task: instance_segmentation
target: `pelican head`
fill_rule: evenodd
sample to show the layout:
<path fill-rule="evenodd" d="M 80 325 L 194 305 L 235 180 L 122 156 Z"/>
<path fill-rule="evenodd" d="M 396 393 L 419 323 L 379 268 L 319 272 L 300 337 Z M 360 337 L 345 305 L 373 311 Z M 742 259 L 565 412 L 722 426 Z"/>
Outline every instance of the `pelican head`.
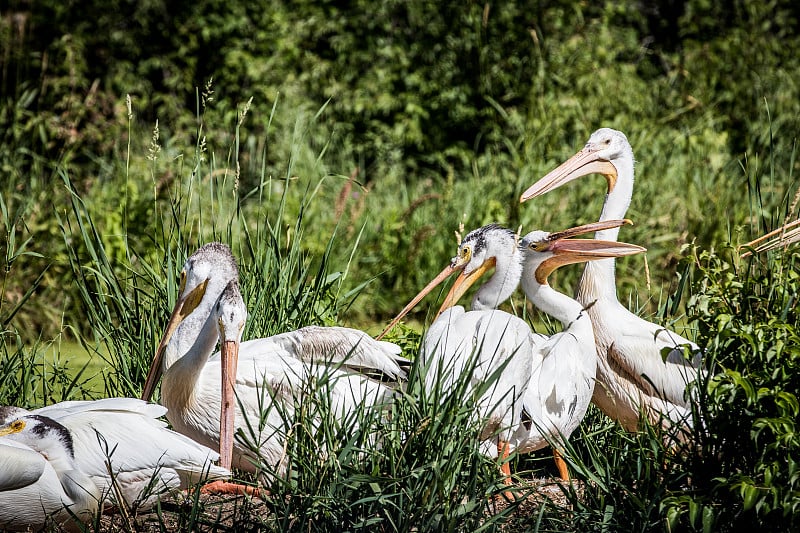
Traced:
<path fill-rule="evenodd" d="M 613 241 L 607 241 L 591 239 L 574 239 L 570 238 L 582 234 L 614 228 L 626 224 L 632 224 L 629 219 L 598 222 L 584 225 L 553 233 L 542 231 L 534 231 L 526 235 L 521 242 L 521 246 L 525 253 L 524 268 L 525 272 L 533 272 L 536 282 L 541 286 L 547 285 L 547 278 L 554 270 L 564 265 L 602 259 L 620 257 L 645 252 L 645 248 L 635 245 Z M 529 281 L 523 277 L 523 283 Z"/>
<path fill-rule="evenodd" d="M 57 472 L 69 471 L 74 469 L 74 448 L 72 436 L 67 428 L 49 417 L 34 414 L 22 409 L 14 407 L 0 407 L 0 417 L 4 423 L 0 428 L 0 435 L 21 443 L 40 453 L 45 456 Z"/>
<path fill-rule="evenodd" d="M 571 181 L 584 176 L 595 173 L 603 175 L 606 179 L 608 186 L 608 193 L 612 192 L 616 186 L 619 174 L 624 170 L 619 167 L 624 162 L 633 166 L 633 152 L 625 134 L 620 131 L 609 128 L 600 128 L 593 133 L 584 147 L 573 156 L 536 182 L 521 195 L 520 202 L 524 202 L 534 197 L 539 196 Z"/>
<path fill-rule="evenodd" d="M 4 426 L 10 422 L 18 418 L 31 414 L 31 412 L 19 407 L 13 406 L 0 406 L 0 426 Z"/>
<path fill-rule="evenodd" d="M 180 292 L 190 291 L 207 281 L 216 283 L 221 291 L 231 279 L 238 279 L 239 275 L 236 261 L 229 247 L 219 242 L 212 242 L 202 246 L 188 258 L 181 273 L 181 285 Z"/>
<path fill-rule="evenodd" d="M 439 313 L 456 304 L 470 286 L 492 268 L 503 262 L 503 274 L 509 278 L 500 294 L 476 294 L 471 307 L 478 310 L 496 307 L 500 301 L 505 300 L 516 287 L 521 271 L 521 255 L 518 250 L 518 237 L 512 231 L 497 224 L 490 224 L 474 230 L 465 236 L 459 246 L 458 254 L 450 260 L 455 272 L 460 269 L 461 273 L 442 304 Z"/>
<path fill-rule="evenodd" d="M 238 280 L 238 269 L 234 256 L 226 245 L 213 241 L 201 247 L 188 258 L 181 272 L 179 294 L 162 338 L 157 349 L 143 389 L 142 399 L 149 400 L 164 370 L 164 353 L 169 342 L 177 328 L 205 301 L 209 311 L 230 280 Z M 197 320 L 205 320 L 208 316 L 197 316 Z"/>
<path fill-rule="evenodd" d="M 521 255 L 518 250 L 518 238 L 512 231 L 497 224 L 488 224 L 470 232 L 460 242 L 457 253 L 446 267 L 418 293 L 390 323 L 378 337 L 379 340 L 428 294 L 446 279 L 456 272 L 460 274 L 444 301 L 437 315 L 441 314 L 444 310 L 454 305 L 475 281 L 492 268 L 501 266 L 507 280 L 500 280 L 502 286 L 500 292 L 485 295 L 477 294 L 473 302 L 473 309 L 483 309 L 494 306 L 510 296 L 518 283 L 521 272 Z"/>
<path fill-rule="evenodd" d="M 235 386 L 238 363 L 239 345 L 247 317 L 247 310 L 239 288 L 237 280 L 231 280 L 226 286 L 216 303 L 214 310 L 217 320 L 219 332 L 222 367 L 222 400 L 220 420 L 220 465 L 225 468 L 230 468 L 232 463 L 236 398 L 235 397 Z"/>

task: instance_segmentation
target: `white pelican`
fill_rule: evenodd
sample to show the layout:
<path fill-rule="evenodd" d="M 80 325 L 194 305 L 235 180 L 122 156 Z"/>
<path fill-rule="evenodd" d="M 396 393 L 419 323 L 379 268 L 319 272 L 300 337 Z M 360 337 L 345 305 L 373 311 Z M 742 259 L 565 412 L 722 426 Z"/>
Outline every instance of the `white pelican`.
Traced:
<path fill-rule="evenodd" d="M 181 290 L 164 336 L 157 351 L 142 395 L 148 399 L 162 373 L 161 400 L 168 409 L 167 418 L 176 430 L 210 447 L 221 447 L 221 464 L 253 472 L 262 464 L 270 465 L 280 476 L 287 466 L 284 444 L 295 401 L 308 391 L 310 381 L 324 379 L 328 381 L 333 414 L 343 416 L 365 405 L 378 404 L 394 390 L 369 378 L 359 370 L 377 373 L 395 380 L 406 376 L 399 364 L 408 362 L 399 356 L 400 348 L 392 343 L 377 341 L 360 331 L 339 327 L 312 327 L 239 344 L 247 313 L 238 285 L 238 269 L 229 248 L 221 243 L 211 243 L 200 248 L 188 259 L 181 273 Z M 233 440 L 234 427 L 256 441 L 257 453 L 243 442 Z M 212 355 L 219 338 L 222 352 Z M 281 403 L 277 410 L 271 403 Z"/>
<path fill-rule="evenodd" d="M 617 300 L 613 259 L 587 263 L 575 298 L 587 308 L 594 327 L 598 358 L 597 385 L 592 399 L 602 411 L 631 431 L 637 431 L 640 413 L 645 412 L 652 423 L 661 423 L 664 417 L 678 423 L 689 423 L 690 407 L 685 386 L 695 378 L 701 359 L 697 354 L 691 362 L 686 360 L 683 348 L 688 346 L 692 353 L 700 354 L 697 345 L 660 325 L 645 321 L 628 310 Z M 608 182 L 608 191 L 600 221 L 623 218 L 631 201 L 634 181 L 634 160 L 631 146 L 623 133 L 609 128 L 601 128 L 592 134 L 585 147 L 568 160 L 539 180 L 522 194 L 521 202 L 545 193 L 579 177 L 595 173 L 602 174 Z M 596 239 L 616 240 L 619 232 L 618 227 L 596 232 Z"/>
<path fill-rule="evenodd" d="M 511 447 L 525 453 L 544 447 L 547 441 L 561 434 L 568 436 L 581 420 L 588 404 L 593 382 L 595 365 L 594 346 L 589 319 L 578 320 L 579 312 L 569 315 L 570 328 L 589 328 L 588 344 L 584 338 L 584 350 L 581 354 L 570 340 L 562 341 L 560 336 L 572 334 L 572 330 L 549 338 L 533 332 L 525 321 L 495 308 L 510 296 L 522 280 L 532 300 L 550 314 L 560 297 L 581 306 L 564 295 L 549 296 L 553 289 L 540 287 L 530 280 L 541 263 L 552 257 L 543 278 L 558 265 L 641 252 L 643 248 L 592 241 L 570 241 L 569 237 L 623 223 L 623 221 L 582 226 L 549 235 L 543 232 L 530 234 L 528 240 L 540 235 L 541 240 L 519 246 L 518 239 L 511 231 L 495 225 L 485 226 L 468 234 L 459 246 L 458 254 L 445 269 L 416 296 L 391 323 L 391 327 L 438 284 L 454 272 L 462 271 L 446 298 L 439 315 L 424 336 L 420 354 L 429 369 L 426 379 L 427 390 L 435 390 L 436 385 L 448 391 L 471 362 L 476 366 L 468 383 L 470 391 L 481 387 L 491 375 L 497 374 L 496 383 L 480 398 L 479 410 L 487 422 L 481 440 L 496 433 L 498 457 L 506 458 Z M 494 265 L 495 273 L 477 292 L 469 312 L 454 304 L 479 277 Z M 554 448 L 557 467 L 563 479 L 568 479 L 566 464 Z M 586 401 L 581 409 L 569 404 L 580 404 L 581 395 L 576 392 L 573 399 L 569 393 L 586 388 Z M 509 462 L 502 461 L 506 484 L 510 483 Z M 556 372 L 553 364 L 568 366 L 567 372 Z M 580 368 L 589 366 L 588 386 Z M 554 382 L 561 375 L 567 383 L 558 385 Z M 564 310 L 552 315 L 562 321 Z M 547 431 L 546 436 L 538 433 L 543 428 Z M 565 404 L 569 407 L 566 411 L 559 411 Z M 543 249 L 527 250 L 535 245 Z"/>
<path fill-rule="evenodd" d="M 454 272 L 461 273 L 448 294 L 436 318 L 424 336 L 420 351 L 421 362 L 427 370 L 425 381 L 426 390 L 448 395 L 457 387 L 463 373 L 471 370 L 465 393 L 471 396 L 494 375 L 495 383 L 478 398 L 478 413 L 486 423 L 479 438 L 483 441 L 495 435 L 497 452 L 506 484 L 510 484 L 510 467 L 507 458 L 509 451 L 508 443 L 514 422 L 522 416 L 520 398 L 527 386 L 531 370 L 531 352 L 534 345 L 547 337 L 534 333 L 524 320 L 496 308 L 510 297 L 518 286 L 522 272 L 522 256 L 518 244 L 518 235 L 494 223 L 472 231 L 463 238 L 450 264 L 413 298 L 384 331 L 381 336 L 387 332 L 431 291 Z M 470 312 L 456 304 L 467 288 L 493 267 L 495 271 L 474 295 Z M 485 449 L 487 453 L 493 454 L 493 450 Z"/>
<path fill-rule="evenodd" d="M 76 531 L 81 529 L 74 521 L 89 522 L 98 509 L 102 493 L 88 476 L 76 467 L 73 442 L 69 432 L 65 427 L 46 417 L 15 419 L 0 427 L 0 529 L 20 531 L 43 528 L 50 523 Z"/>
<path fill-rule="evenodd" d="M 550 336 L 546 341 L 536 345 L 533 354 L 532 374 L 522 400 L 524 417 L 517 423 L 510 444 L 518 453 L 528 453 L 552 444 L 560 476 L 565 480 L 570 479 L 566 464 L 560 455 L 558 442 L 567 439 L 578 426 L 584 417 L 594 391 L 597 365 L 594 330 L 586 308 L 574 299 L 552 288 L 547 282 L 548 275 L 563 265 L 620 257 L 645 252 L 644 248 L 631 244 L 589 239 L 570 239 L 571 236 L 624 224 L 627 220 L 611 220 L 600 223 L 589 224 L 556 233 L 536 231 L 527 234 L 520 243 L 525 255 L 521 284 L 526 295 L 538 309 L 562 323 L 563 330 Z"/>
<path fill-rule="evenodd" d="M 202 480 L 226 478 L 230 476 L 229 470 L 212 464 L 219 458 L 216 452 L 180 434 L 166 428 L 166 424 L 158 418 L 165 414 L 166 408 L 131 398 L 109 398 L 93 401 L 81 401 L 63 402 L 38 409 L 32 412 L 16 407 L 0 407 L 0 424 L 9 424 L 15 420 L 31 422 L 45 417 L 67 430 L 74 447 L 74 461 L 77 469 L 89 478 L 100 491 L 102 503 L 108 506 L 117 505 L 120 495 L 127 507 L 147 508 L 153 505 L 161 494 L 173 490 L 186 489 Z"/>

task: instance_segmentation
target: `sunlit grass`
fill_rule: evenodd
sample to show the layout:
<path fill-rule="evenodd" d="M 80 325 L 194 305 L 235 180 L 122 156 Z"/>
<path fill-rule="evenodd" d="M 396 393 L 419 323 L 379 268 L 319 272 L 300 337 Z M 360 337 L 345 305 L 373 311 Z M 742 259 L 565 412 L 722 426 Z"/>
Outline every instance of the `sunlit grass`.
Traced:
<path fill-rule="evenodd" d="M 111 362 L 103 356 L 103 351 L 90 351 L 76 341 L 57 341 L 46 346 L 43 356 L 43 360 L 49 362 L 56 368 L 63 368 L 70 379 L 81 381 L 84 392 L 102 397 L 104 391 L 105 375 L 114 369 Z"/>

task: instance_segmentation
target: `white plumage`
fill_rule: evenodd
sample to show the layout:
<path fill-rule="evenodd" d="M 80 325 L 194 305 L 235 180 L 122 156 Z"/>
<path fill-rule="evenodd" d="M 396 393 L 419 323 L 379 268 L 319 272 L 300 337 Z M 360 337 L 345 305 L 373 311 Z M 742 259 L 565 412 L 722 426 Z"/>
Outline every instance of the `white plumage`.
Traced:
<path fill-rule="evenodd" d="M 602 411 L 631 431 L 637 430 L 640 412 L 645 412 L 652 423 L 659 423 L 663 418 L 688 424 L 690 416 L 690 400 L 686 390 L 687 384 L 695 379 L 700 365 L 700 351 L 696 344 L 660 325 L 645 321 L 628 310 L 617 300 L 613 259 L 587 263 L 577 291 L 576 299 L 587 307 L 594 329 L 598 359 L 597 384 L 592 399 Z M 539 180 L 522 194 L 521 202 L 542 194 L 580 177 L 594 173 L 602 174 L 608 182 L 608 192 L 600 221 L 624 218 L 632 197 L 634 178 L 634 160 L 631 146 L 623 133 L 609 128 L 601 128 L 592 134 L 585 147 L 568 160 Z M 595 238 L 613 241 L 617 239 L 619 228 L 597 231 Z M 694 355 L 690 362 L 684 356 L 684 346 Z"/>
<path fill-rule="evenodd" d="M 154 504 L 159 495 L 170 490 L 186 489 L 205 479 L 222 479 L 230 476 L 230 471 L 214 464 L 220 457 L 217 452 L 167 428 L 167 424 L 159 419 L 167 413 L 163 406 L 132 398 L 109 398 L 93 401 L 63 402 L 35 410 L 34 413 L 48 416 L 65 426 L 71 433 L 75 446 L 76 465 L 96 483 L 107 503 L 116 504 L 106 463 L 110 459 L 111 471 L 127 506 L 137 505 L 146 508 Z"/>
<path fill-rule="evenodd" d="M 643 248 L 628 244 L 588 239 L 578 240 L 569 237 L 611 225 L 620 225 L 625 221 L 610 221 L 604 224 L 591 224 L 557 233 L 534 231 L 523 237 L 522 244 L 525 256 L 521 281 L 523 290 L 536 307 L 561 323 L 563 330 L 550 336 L 547 340 L 536 345 L 532 353 L 532 374 L 522 401 L 525 419 L 519 421 L 509 444 L 520 453 L 527 453 L 555 443 L 558 451 L 558 442 L 568 438 L 581 422 L 589 405 L 594 387 L 597 362 L 592 323 L 584 307 L 574 299 L 553 289 L 547 282 L 548 275 L 558 267 L 568 264 L 591 261 L 643 252 Z M 568 479 L 566 466 L 556 453 L 557 462 L 562 478 Z"/>
<path fill-rule="evenodd" d="M 168 409 L 167 418 L 176 430 L 208 446 L 221 446 L 223 459 L 230 452 L 233 466 L 255 472 L 262 463 L 268 465 L 281 476 L 286 467 L 285 440 L 296 402 L 302 400 L 314 382 L 327 381 L 334 416 L 344 417 L 363 406 L 379 405 L 392 394 L 393 389 L 367 377 L 364 372 L 380 374 L 392 380 L 405 377 L 399 347 L 391 343 L 378 341 L 357 330 L 335 327 L 310 327 L 272 337 L 239 343 L 247 314 L 238 286 L 238 270 L 230 250 L 222 244 L 212 243 L 202 247 L 189 258 L 182 272 L 182 289 L 146 383 L 144 397 L 151 393 L 162 371 L 161 401 Z M 220 379 L 224 367 L 228 373 L 229 399 L 223 402 L 223 386 Z M 257 449 L 253 450 L 241 439 L 233 442 L 234 426 Z M 220 353 L 213 353 L 219 339 L 222 348 Z M 228 416 L 227 430 L 220 428 Z"/>
<path fill-rule="evenodd" d="M 15 419 L 13 427 L 7 424 L 0 427 L 0 498 L 0 529 L 19 531 L 42 528 L 50 523 L 72 530 L 78 530 L 79 526 L 74 522 L 73 515 L 80 521 L 88 522 L 98 509 L 101 493 L 90 478 L 75 467 L 72 451 L 72 442 L 66 429 L 54 422 L 50 423 L 47 434 L 34 434 L 31 427 Z"/>
<path fill-rule="evenodd" d="M 521 272 L 521 253 L 518 248 L 517 237 L 508 229 L 493 224 L 476 229 L 464 237 L 450 265 L 411 302 L 415 304 L 444 278 L 456 271 L 462 271 L 442 305 L 441 313 L 428 329 L 422 342 L 420 356 L 426 369 L 426 390 L 449 394 L 463 377 L 466 371 L 470 371 L 465 394 L 472 396 L 492 379 L 489 388 L 478 397 L 477 413 L 485 422 L 480 439 L 485 440 L 494 435 L 497 453 L 504 455 L 508 452 L 506 445 L 515 421 L 522 416 L 520 399 L 525 391 L 531 371 L 531 350 L 545 337 L 534 333 L 524 320 L 496 308 L 509 298 L 519 284 Z M 470 312 L 455 304 L 471 284 L 494 265 L 495 271 L 474 295 Z M 495 454 L 494 448 L 487 453 Z"/>
<path fill-rule="evenodd" d="M 583 418 L 594 386 L 596 360 L 591 322 L 576 301 L 555 291 L 546 284 L 547 275 L 560 265 L 641 252 L 642 247 L 589 240 L 568 240 L 572 236 L 624 223 L 624 220 L 586 225 L 557 233 L 531 232 L 520 244 L 513 232 L 495 225 L 485 226 L 468 234 L 460 244 L 458 254 L 444 270 L 416 296 L 390 324 L 394 324 L 446 277 L 457 271 L 462 271 L 442 306 L 441 314 L 431 325 L 422 342 L 421 356 L 428 367 L 426 389 L 450 391 L 469 369 L 467 393 L 480 390 L 492 375 L 496 381 L 480 396 L 478 413 L 486 422 L 481 440 L 496 434 L 497 453 L 504 457 L 511 448 L 520 453 L 536 450 L 571 434 Z M 521 280 L 527 295 L 537 307 L 562 322 L 565 331 L 550 337 L 534 333 L 524 320 L 494 308 L 510 297 Z M 479 277 L 493 266 L 495 273 L 476 293 L 469 312 L 454 304 Z M 568 476 L 564 461 L 556 453 L 556 461 L 563 478 Z M 495 448 L 483 445 L 484 452 L 494 456 Z M 502 471 L 510 475 L 506 462 Z"/>
<path fill-rule="evenodd" d="M 216 452 L 166 428 L 166 423 L 157 419 L 167 412 L 162 406 L 131 398 L 109 398 L 95 401 L 78 401 L 64 402 L 29 411 L 15 407 L 0 407 L 0 424 L 8 425 L 19 420 L 27 422 L 29 427 L 49 427 L 48 420 L 53 422 L 52 427 L 63 427 L 61 444 L 66 450 L 62 465 L 69 462 L 86 482 L 84 488 L 105 505 L 118 505 L 117 492 L 111 487 L 114 482 L 125 505 L 146 508 L 153 505 L 161 494 L 173 490 L 185 489 L 203 480 L 225 478 L 231 475 L 229 471 L 213 464 L 219 458 Z M 39 440 L 35 431 L 29 429 L 5 437 L 6 440 L 23 440 L 23 444 L 45 455 L 51 464 L 53 459 L 52 451 L 43 451 L 35 446 L 49 445 L 57 448 L 59 443 Z M 44 484 L 40 482 L 36 490 L 41 490 Z M 5 497 L 0 503 L 0 508 L 4 508 Z"/>

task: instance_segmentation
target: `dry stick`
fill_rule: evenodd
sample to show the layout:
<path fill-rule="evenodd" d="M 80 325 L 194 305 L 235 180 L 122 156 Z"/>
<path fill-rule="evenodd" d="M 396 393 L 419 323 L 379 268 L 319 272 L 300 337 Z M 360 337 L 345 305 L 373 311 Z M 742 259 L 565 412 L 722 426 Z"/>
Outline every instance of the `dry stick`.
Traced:
<path fill-rule="evenodd" d="M 800 225 L 800 219 L 797 219 L 778 228 L 744 245 L 744 247 L 752 248 L 756 247 L 756 252 L 758 252 L 770 249 L 781 243 L 786 239 L 787 235 L 793 237 L 800 231 L 800 227 L 793 231 L 788 231 L 793 228 Z M 757 246 L 764 241 L 776 235 L 781 233 L 780 237 L 773 242 L 769 242 L 761 246 Z M 742 258 L 749 256 L 752 252 L 749 250 L 742 254 Z"/>
<path fill-rule="evenodd" d="M 783 226 L 759 238 L 752 241 L 744 246 L 752 247 L 766 239 L 780 232 L 785 232 L 800 223 L 800 219 L 796 220 L 793 222 L 788 222 L 790 214 L 794 212 L 800 200 L 800 188 L 798 188 L 787 213 L 787 217 L 785 218 Z M 777 242 L 781 242 L 785 237 L 785 233 L 780 236 Z M 769 244 L 763 249 L 768 249 L 775 244 Z M 742 257 L 749 255 L 749 253 L 744 253 Z"/>

